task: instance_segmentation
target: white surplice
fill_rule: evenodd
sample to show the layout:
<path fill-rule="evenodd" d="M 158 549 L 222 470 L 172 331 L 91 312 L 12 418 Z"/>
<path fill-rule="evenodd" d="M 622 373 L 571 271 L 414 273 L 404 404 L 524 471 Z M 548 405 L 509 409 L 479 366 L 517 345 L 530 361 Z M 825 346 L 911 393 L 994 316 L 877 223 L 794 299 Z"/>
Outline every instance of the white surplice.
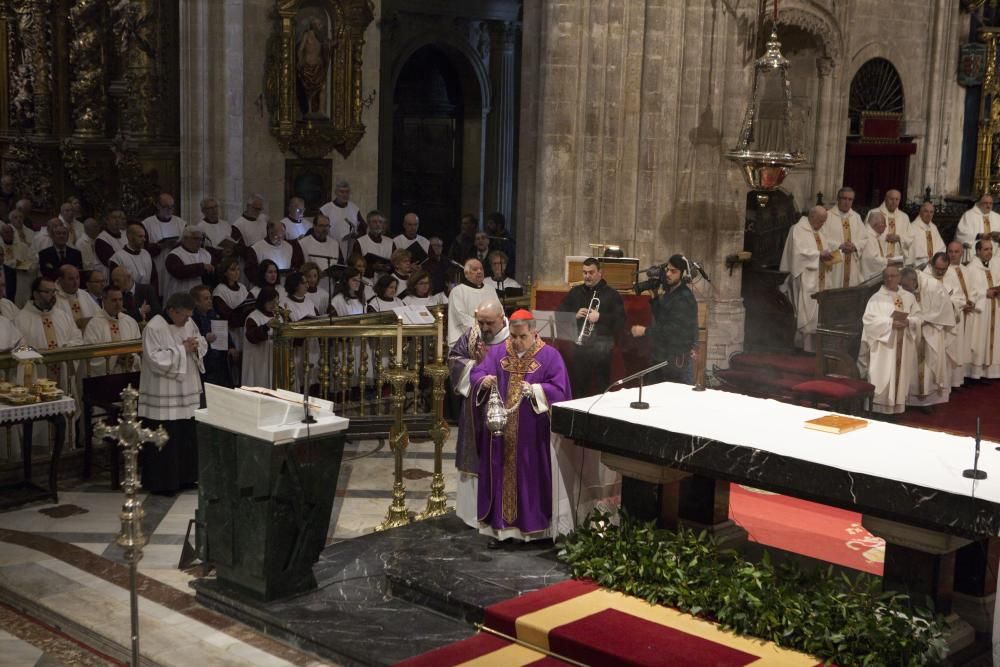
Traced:
<path fill-rule="evenodd" d="M 202 232 L 205 240 L 203 245 L 207 248 L 222 249 L 224 241 L 232 241 L 232 224 L 222 219 L 212 224 L 203 220 L 190 226 Z"/>
<path fill-rule="evenodd" d="M 76 346 L 83 343 L 82 334 L 71 317 L 64 311 L 54 307 L 48 312 L 41 311 L 29 300 L 15 318 L 15 324 L 23 336 L 25 343 L 39 351 Z M 63 363 L 49 366 L 37 365 L 36 372 L 41 377 L 48 377 L 51 372 L 58 374 L 59 387 L 64 391 L 69 392 L 71 388 L 69 374 L 75 374 L 76 363 Z"/>
<path fill-rule="evenodd" d="M 493 290 L 473 287 L 465 283 L 461 283 L 454 288 L 449 295 L 448 308 L 448 330 L 447 335 L 449 348 L 453 346 L 466 330 L 470 328 L 476 319 L 474 315 L 476 308 L 482 303 L 489 300 L 497 300 L 497 293 Z"/>
<path fill-rule="evenodd" d="M 175 276 L 164 265 L 165 279 L 160 282 L 165 287 L 162 295 L 165 300 L 177 293 L 189 293 L 190 289 L 203 283 L 202 276 L 189 277 L 183 278 Z M 212 264 L 211 254 L 203 248 L 198 248 L 196 252 L 190 252 L 182 246 L 178 246 L 167 254 L 176 257 L 186 266 L 197 264 Z"/>
<path fill-rule="evenodd" d="M 916 371 L 917 353 L 921 324 L 919 307 L 912 295 L 901 288 L 892 293 L 883 286 L 869 300 L 863 316 L 862 342 L 867 346 L 869 380 L 875 387 L 872 411 L 887 414 L 896 414 L 904 411 L 912 377 Z M 908 325 L 904 328 L 894 329 L 892 314 L 897 311 L 908 312 Z"/>
<path fill-rule="evenodd" d="M 929 406 L 949 401 L 952 384 L 953 368 L 957 365 L 955 343 L 957 339 L 955 310 L 950 295 L 942 282 L 922 272 L 918 274 L 918 292 L 914 295 L 920 308 L 921 328 L 920 340 L 917 344 L 917 370 L 911 381 L 907 405 L 918 406 Z"/>
<path fill-rule="evenodd" d="M 199 406 L 202 389 L 201 375 L 204 371 L 203 358 L 208 349 L 208 343 L 200 334 L 197 326 L 190 317 L 182 326 L 176 326 L 160 315 L 156 315 L 147 324 L 142 334 L 143 348 L 141 359 L 138 416 L 162 421 L 194 418 L 194 412 Z M 197 338 L 198 346 L 194 352 L 188 352 L 182 342 L 189 338 Z"/>
<path fill-rule="evenodd" d="M 835 250 L 838 244 L 824 238 L 821 232 L 813 229 L 807 217 L 803 216 L 790 230 L 785 245 L 780 264 L 780 271 L 789 273 L 784 286 L 796 313 L 796 344 L 801 344 L 806 352 L 814 350 L 814 340 L 818 316 L 818 302 L 811 296 L 817 292 L 831 287 L 827 280 L 828 269 L 821 260 L 822 250 Z M 451 310 L 449 306 L 449 331 L 451 331 Z M 455 290 L 450 298 L 453 304 Z"/>

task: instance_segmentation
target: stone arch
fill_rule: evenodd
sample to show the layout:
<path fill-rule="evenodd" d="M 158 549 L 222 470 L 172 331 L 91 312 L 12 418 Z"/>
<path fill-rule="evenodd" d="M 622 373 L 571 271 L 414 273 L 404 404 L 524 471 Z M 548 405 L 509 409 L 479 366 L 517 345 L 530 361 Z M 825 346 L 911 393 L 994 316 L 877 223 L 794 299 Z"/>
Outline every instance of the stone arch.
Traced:
<path fill-rule="evenodd" d="M 486 64 L 468 41 L 454 31 L 445 33 L 428 31 L 415 35 L 401 47 L 390 69 L 389 85 L 394 88 L 405 65 L 416 51 L 426 46 L 433 46 L 452 54 L 456 68 L 467 77 L 471 74 L 477 84 L 480 95 L 478 103 L 482 108 L 484 115 L 488 112 L 491 106 L 491 86 Z"/>
<path fill-rule="evenodd" d="M 782 4 L 779 11 L 778 20 L 779 24 L 796 26 L 816 36 L 823 49 L 825 57 L 830 59 L 835 65 L 843 60 L 846 49 L 843 34 L 837 21 L 834 16 L 824 9 L 806 0 L 793 0 L 787 4 Z"/>

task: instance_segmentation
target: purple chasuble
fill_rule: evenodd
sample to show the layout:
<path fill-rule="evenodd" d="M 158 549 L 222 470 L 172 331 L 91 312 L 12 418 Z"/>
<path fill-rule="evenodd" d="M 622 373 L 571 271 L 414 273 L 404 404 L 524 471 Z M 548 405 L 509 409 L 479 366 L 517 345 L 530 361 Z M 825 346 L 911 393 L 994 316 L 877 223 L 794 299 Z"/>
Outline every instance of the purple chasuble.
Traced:
<path fill-rule="evenodd" d="M 484 427 L 478 435 L 479 468 L 478 507 L 479 520 L 496 529 L 515 527 L 525 534 L 549 529 L 552 516 L 552 491 L 549 412 L 536 413 L 530 399 L 521 400 L 521 381 L 540 386 L 549 405 L 571 399 L 570 381 L 563 361 L 557 350 L 538 339 L 534 347 L 521 358 L 517 357 L 511 341 L 492 347 L 483 361 L 471 371 L 472 395 L 480 398 L 479 417 L 485 422 L 487 392 L 479 387 L 487 375 L 495 375 L 498 380 L 498 389 L 508 409 L 517 406 L 509 415 L 506 429 L 502 435 L 494 436 Z"/>

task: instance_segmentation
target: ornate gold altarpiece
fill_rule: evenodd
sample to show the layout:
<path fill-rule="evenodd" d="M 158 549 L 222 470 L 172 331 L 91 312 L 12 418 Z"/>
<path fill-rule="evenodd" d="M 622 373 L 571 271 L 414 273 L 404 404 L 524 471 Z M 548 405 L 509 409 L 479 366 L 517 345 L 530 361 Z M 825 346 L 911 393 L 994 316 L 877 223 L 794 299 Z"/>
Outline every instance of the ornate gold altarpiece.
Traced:
<path fill-rule="evenodd" d="M 179 176 L 178 6 L 167 0 L 0 0 L 0 109 L 0 148 L 4 173 L 13 175 L 18 192 L 29 197 L 42 215 L 48 214 L 71 194 L 82 198 L 86 214 L 101 214 L 112 206 L 121 206 L 131 218 L 140 218 L 150 211 L 154 196 L 161 190 L 177 193 Z"/>
<path fill-rule="evenodd" d="M 362 92 L 362 54 L 365 30 L 374 18 L 374 8 L 371 0 L 275 0 L 275 30 L 269 42 L 265 84 L 265 96 L 270 114 L 271 130 L 283 151 L 290 151 L 302 158 L 323 158 L 335 149 L 344 157 L 348 156 L 364 135 L 365 127 L 361 120 L 364 103 Z"/>
<path fill-rule="evenodd" d="M 1000 81 L 997 70 L 997 43 L 1000 36 L 1000 28 L 982 28 L 979 33 L 987 48 L 985 73 L 983 77 L 981 93 L 974 186 L 974 193 L 990 192 L 995 196 L 1000 195 Z"/>

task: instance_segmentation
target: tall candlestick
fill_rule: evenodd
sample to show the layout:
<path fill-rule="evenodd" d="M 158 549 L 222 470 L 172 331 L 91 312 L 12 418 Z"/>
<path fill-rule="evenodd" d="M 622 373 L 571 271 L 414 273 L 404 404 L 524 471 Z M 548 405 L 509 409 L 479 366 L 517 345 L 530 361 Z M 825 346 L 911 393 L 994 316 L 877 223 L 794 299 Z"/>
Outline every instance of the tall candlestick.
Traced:
<path fill-rule="evenodd" d="M 402 367 L 403 359 L 403 322 L 401 318 L 397 321 L 396 361 L 397 367 Z"/>
<path fill-rule="evenodd" d="M 437 332 L 436 345 L 436 361 L 441 362 L 444 356 L 443 343 L 443 313 L 439 312 L 436 317 Z"/>

